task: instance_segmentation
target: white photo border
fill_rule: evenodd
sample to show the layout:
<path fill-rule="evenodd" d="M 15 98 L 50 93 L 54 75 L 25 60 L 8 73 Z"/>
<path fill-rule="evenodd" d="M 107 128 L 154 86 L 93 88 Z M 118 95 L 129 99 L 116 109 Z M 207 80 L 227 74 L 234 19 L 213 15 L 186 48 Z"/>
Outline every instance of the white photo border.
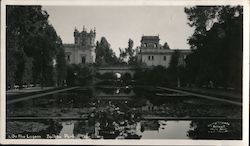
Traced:
<path fill-rule="evenodd" d="M 1 3 L 1 66 L 1 77 L 0 79 L 1 83 L 0 87 L 1 95 L 0 105 L 1 109 L 0 116 L 0 144 L 45 144 L 66 145 L 70 144 L 79 145 L 180 145 L 215 146 L 247 146 L 249 143 L 249 64 L 249 9 L 250 1 L 246 0 L 119 0 L 54 0 L 2 0 Z M 244 23 L 243 32 L 243 75 L 243 104 L 242 108 L 243 112 L 243 120 L 242 129 L 243 131 L 242 140 L 183 140 L 179 139 L 173 140 L 94 140 L 52 139 L 11 139 L 5 139 L 6 127 L 6 97 L 5 93 L 6 89 L 6 59 L 5 61 L 6 53 L 6 5 L 26 5 L 59 6 L 142 6 L 179 6 L 210 5 L 239 5 L 243 6 L 243 25 Z"/>

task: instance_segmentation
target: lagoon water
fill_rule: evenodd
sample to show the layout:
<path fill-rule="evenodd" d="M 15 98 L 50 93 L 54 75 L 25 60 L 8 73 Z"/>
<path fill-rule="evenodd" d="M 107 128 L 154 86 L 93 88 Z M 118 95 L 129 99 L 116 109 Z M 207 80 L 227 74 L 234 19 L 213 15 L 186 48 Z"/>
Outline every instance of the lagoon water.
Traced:
<path fill-rule="evenodd" d="M 177 139 L 175 138 L 182 139 L 190 139 L 190 137 L 188 137 L 188 131 L 192 128 L 190 127 L 191 121 L 165 121 L 166 123 L 165 125 L 161 125 L 158 130 L 148 130 L 143 132 L 142 135 L 142 139 Z"/>
<path fill-rule="evenodd" d="M 41 135 L 41 138 L 46 138 L 46 135 L 57 135 L 53 138 L 88 139 L 178 139 L 241 139 L 241 120 L 209 120 L 209 117 L 236 117 L 240 117 L 242 108 L 238 107 L 231 108 L 232 105 L 195 97 L 185 95 L 181 96 L 170 91 L 166 91 L 153 87 L 122 87 L 101 86 L 97 87 L 82 87 L 72 90 L 27 100 L 7 105 L 7 117 L 19 117 L 19 120 L 11 119 L 7 121 L 7 128 L 6 137 L 12 134 L 20 134 Z M 230 123 L 226 125 L 218 125 L 225 128 L 227 132 L 221 132 L 217 124 L 213 126 L 213 133 L 209 126 L 215 122 Z M 192 120 L 192 117 L 208 117 L 208 120 L 204 119 L 198 120 Z M 165 120 L 158 117 L 173 117 L 177 120 Z M 178 120 L 178 117 L 185 117 L 191 120 Z"/>

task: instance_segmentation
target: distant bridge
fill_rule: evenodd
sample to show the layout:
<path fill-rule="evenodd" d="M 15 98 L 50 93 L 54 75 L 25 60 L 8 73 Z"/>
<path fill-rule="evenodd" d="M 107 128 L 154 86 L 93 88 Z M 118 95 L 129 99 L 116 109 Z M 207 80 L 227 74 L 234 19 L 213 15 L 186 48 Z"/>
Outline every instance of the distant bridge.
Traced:
<path fill-rule="evenodd" d="M 122 75 L 120 76 L 125 76 L 123 75 L 128 74 L 133 78 L 134 75 L 136 71 L 136 68 L 131 66 L 104 66 L 102 67 L 97 67 L 97 69 L 98 73 L 102 74 L 109 73 L 115 73 L 113 74 L 118 73 Z"/>

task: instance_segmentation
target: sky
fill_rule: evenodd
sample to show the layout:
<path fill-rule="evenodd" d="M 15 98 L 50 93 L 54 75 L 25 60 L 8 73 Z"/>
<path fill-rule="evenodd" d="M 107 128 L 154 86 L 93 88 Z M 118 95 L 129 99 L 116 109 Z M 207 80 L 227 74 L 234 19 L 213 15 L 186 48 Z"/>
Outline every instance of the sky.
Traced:
<path fill-rule="evenodd" d="M 193 29 L 187 23 L 187 16 L 184 12 L 184 7 L 180 6 L 43 6 L 43 9 L 47 11 L 49 15 L 49 23 L 53 25 L 57 33 L 61 38 L 64 43 L 73 43 L 74 41 L 73 32 L 76 27 L 79 31 L 82 31 L 84 25 L 88 32 L 89 30 L 96 28 L 96 41 L 100 41 L 101 37 L 105 37 L 110 44 L 116 55 L 119 55 L 119 48 L 126 48 L 128 45 L 128 41 L 130 37 L 134 42 L 134 48 L 140 45 L 140 40 L 143 35 L 148 36 L 155 35 L 159 35 L 160 39 L 160 43 L 163 45 L 166 41 L 171 49 L 189 49 L 190 47 L 187 42 L 187 39 L 193 34 Z"/>

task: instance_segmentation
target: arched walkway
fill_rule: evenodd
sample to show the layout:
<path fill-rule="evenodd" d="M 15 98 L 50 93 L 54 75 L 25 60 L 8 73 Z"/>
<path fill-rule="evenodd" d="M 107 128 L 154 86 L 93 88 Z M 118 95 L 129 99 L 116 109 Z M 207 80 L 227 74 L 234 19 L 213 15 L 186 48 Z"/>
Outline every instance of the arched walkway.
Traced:
<path fill-rule="evenodd" d="M 136 68 L 129 66 L 108 66 L 104 67 L 99 67 L 98 66 L 97 71 L 100 75 L 101 74 L 109 73 L 118 74 L 116 73 L 121 74 L 121 78 L 125 77 L 126 79 L 129 78 L 127 79 L 132 79 L 134 76 L 136 69 Z"/>

